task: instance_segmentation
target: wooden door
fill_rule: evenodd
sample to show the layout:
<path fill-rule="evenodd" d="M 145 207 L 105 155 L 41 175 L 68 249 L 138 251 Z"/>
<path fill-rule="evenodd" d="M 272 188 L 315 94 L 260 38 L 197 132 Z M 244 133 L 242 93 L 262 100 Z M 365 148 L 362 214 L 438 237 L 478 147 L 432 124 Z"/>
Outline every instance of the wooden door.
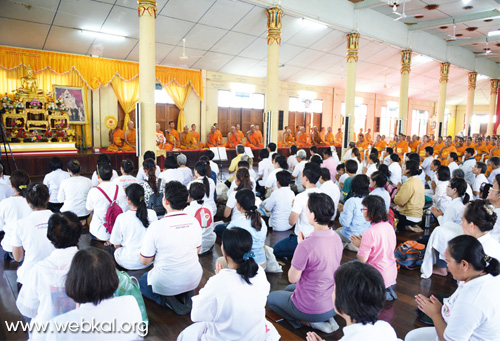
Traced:
<path fill-rule="evenodd" d="M 305 123 L 305 129 L 307 134 L 310 134 L 312 131 L 311 123 L 312 119 L 312 114 L 310 113 L 305 113 L 305 118 L 306 116 Z"/>
<path fill-rule="evenodd" d="M 258 124 L 261 131 L 263 131 L 263 112 L 265 112 L 261 109 L 251 109 L 251 121 L 253 125 Z"/>
<path fill-rule="evenodd" d="M 487 131 L 487 129 L 488 123 L 481 123 L 480 125 L 480 129 L 479 133 L 485 135 L 486 135 Z"/>
<path fill-rule="evenodd" d="M 254 124 L 251 119 L 251 109 L 241 109 L 241 130 L 245 136 L 246 138 L 246 132 L 249 131 L 251 125 Z"/>
<path fill-rule="evenodd" d="M 297 133 L 296 132 L 296 126 L 295 122 L 296 116 L 296 112 L 289 112 L 288 115 L 288 126 L 292 133 L 293 134 Z"/>
<path fill-rule="evenodd" d="M 240 108 L 232 108 L 230 109 L 229 122 L 229 131 L 231 126 L 236 126 L 236 124 L 240 124 L 241 127 L 241 123 L 242 109 Z"/>
<path fill-rule="evenodd" d="M 219 107 L 218 110 L 218 117 L 219 129 L 224 137 L 225 136 L 226 136 L 229 129 L 228 125 L 229 123 L 230 108 Z"/>
<path fill-rule="evenodd" d="M 303 112 L 297 112 L 295 116 L 295 126 L 305 126 L 305 116 Z"/>
<path fill-rule="evenodd" d="M 318 127 L 318 131 L 321 131 L 322 118 L 322 114 L 320 113 L 313 113 L 312 123 L 314 127 L 315 126 Z"/>
<path fill-rule="evenodd" d="M 156 122 L 160 124 L 161 130 L 164 132 L 168 127 L 168 121 L 174 121 L 177 131 L 182 131 L 183 127 L 177 127 L 177 122 L 178 118 L 179 110 L 175 105 L 163 103 L 156 103 Z"/>

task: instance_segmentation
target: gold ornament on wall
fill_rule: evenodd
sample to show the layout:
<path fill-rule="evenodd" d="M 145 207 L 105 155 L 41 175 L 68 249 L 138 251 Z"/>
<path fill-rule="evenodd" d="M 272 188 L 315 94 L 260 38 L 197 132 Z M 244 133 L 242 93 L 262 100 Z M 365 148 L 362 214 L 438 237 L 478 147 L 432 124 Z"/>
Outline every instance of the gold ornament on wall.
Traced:
<path fill-rule="evenodd" d="M 440 68 L 440 77 L 439 81 L 440 83 L 444 82 L 448 82 L 449 72 L 450 67 L 450 63 L 446 62 L 447 63 L 441 63 Z"/>
<path fill-rule="evenodd" d="M 283 12 L 279 7 L 273 7 L 266 10 L 268 16 L 267 23 L 267 44 L 269 45 L 273 43 L 280 45 L 281 43 L 281 31 L 282 25 L 281 21 Z"/>
<path fill-rule="evenodd" d="M 358 60 L 359 41 L 360 35 L 357 33 L 349 33 L 351 34 L 347 34 L 347 62 L 357 62 Z"/>
<path fill-rule="evenodd" d="M 476 88 L 477 74 L 476 72 L 470 72 L 468 75 L 468 88 L 469 90 L 474 89 Z"/>
<path fill-rule="evenodd" d="M 401 74 L 405 73 L 409 74 L 411 69 L 411 55 L 412 51 L 410 50 L 402 50 L 401 53 Z"/>
<path fill-rule="evenodd" d="M 116 117 L 112 115 L 109 115 L 105 117 L 105 124 L 106 128 L 111 130 L 116 128 L 117 126 L 117 119 Z"/>

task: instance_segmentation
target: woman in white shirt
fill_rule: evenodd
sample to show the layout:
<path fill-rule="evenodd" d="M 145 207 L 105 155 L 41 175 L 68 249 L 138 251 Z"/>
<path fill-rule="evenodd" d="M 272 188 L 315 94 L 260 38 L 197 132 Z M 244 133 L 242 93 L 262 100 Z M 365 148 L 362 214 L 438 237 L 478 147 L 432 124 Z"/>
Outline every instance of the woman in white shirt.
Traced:
<path fill-rule="evenodd" d="M 391 198 L 388 192 L 385 188 L 387 181 L 387 176 L 380 171 L 376 171 L 371 175 L 370 180 L 370 187 L 373 188 L 369 195 L 376 195 L 381 197 L 384 201 L 387 212 L 388 214 L 390 208 Z"/>
<path fill-rule="evenodd" d="M 288 170 L 288 165 L 284 156 L 278 154 L 274 160 L 273 165 L 274 163 L 274 168 L 268 175 L 265 185 L 265 187 L 270 189 L 273 191 L 278 189 L 277 183 L 276 176 L 277 173 L 283 170 Z"/>
<path fill-rule="evenodd" d="M 177 181 L 183 183 L 185 178 L 184 172 L 179 168 L 176 157 L 172 155 L 169 155 L 165 158 L 164 165 L 165 170 L 157 177 L 161 180 L 162 187 L 166 183 L 172 181 Z"/>
<path fill-rule="evenodd" d="M 124 160 L 122 160 L 121 164 L 120 171 L 122 175 L 117 178 L 113 180 L 113 183 L 119 185 L 121 189 L 123 189 L 127 188 L 130 184 L 138 182 L 137 181 L 136 177 L 131 175 L 134 170 L 134 165 L 132 161 L 127 159 Z"/>
<path fill-rule="evenodd" d="M 391 162 L 388 168 L 388 169 L 390 173 L 390 180 L 392 184 L 397 185 L 399 184 L 397 183 L 402 183 L 402 169 L 399 163 L 400 159 L 398 155 L 394 153 L 390 155 Z"/>
<path fill-rule="evenodd" d="M 276 174 L 278 189 L 272 192 L 269 198 L 263 201 L 260 205 L 266 214 L 266 215 L 270 215 L 269 224 L 274 231 L 284 231 L 288 230 L 292 227 L 289 222 L 289 217 L 292 211 L 293 202 L 295 198 L 295 193 L 291 190 L 289 186 L 293 179 L 289 171 L 281 171 Z M 340 191 L 337 186 L 334 184 L 337 188 L 338 195 L 340 196 Z"/>
<path fill-rule="evenodd" d="M 77 303 L 77 308 L 54 318 L 50 322 L 48 334 L 51 339 L 60 340 L 118 339 L 123 340 L 140 340 L 146 335 L 148 326 L 143 323 L 140 309 L 136 300 L 133 296 L 129 295 L 114 297 L 113 296 L 118 287 L 119 280 L 111 254 L 96 248 L 91 247 L 78 251 L 74 256 L 65 283 L 66 295 Z M 62 330 L 57 326 L 73 324 L 77 321 L 76 327 Z M 80 321 L 88 321 L 87 325 L 81 324 Z M 111 324 L 116 325 L 118 328 L 110 328 Z M 96 328 L 90 327 L 91 323 Z"/>
<path fill-rule="evenodd" d="M 435 192 L 433 198 L 433 207 L 442 211 L 445 212 L 448 206 L 451 202 L 451 199 L 446 193 L 450 178 L 450 172 L 448 166 L 439 166 L 436 173 L 436 185 Z"/>
<path fill-rule="evenodd" d="M 466 192 L 468 186 L 465 180 L 460 178 L 454 178 L 450 180 L 448 185 L 446 189 L 446 196 L 452 200 L 443 214 L 443 211 L 436 208 L 435 206 L 431 207 L 431 211 L 438 221 L 439 225 L 443 225 L 448 222 L 452 222 L 456 224 L 461 224 L 461 221 L 465 206 L 469 201 L 469 196 Z"/>
<path fill-rule="evenodd" d="M 235 220 L 242 214 L 236 207 L 236 195 L 238 191 L 244 189 L 248 189 L 252 190 L 252 184 L 249 175 L 248 169 L 244 168 L 241 168 L 236 171 L 234 182 L 237 187 L 228 195 L 228 198 L 224 212 L 224 217 L 228 219 L 231 215 L 231 221 Z"/>
<path fill-rule="evenodd" d="M 459 284 L 457 290 L 441 304 L 439 300 L 433 296 L 428 298 L 420 294 L 416 296 L 416 302 L 420 310 L 429 316 L 434 323 L 434 327 L 419 328 L 408 333 L 405 338 L 406 341 L 423 340 L 497 340 L 500 333 L 500 308 L 498 304 L 500 300 L 500 294 L 497 277 L 500 272 L 500 265 L 498 260 L 487 254 L 480 242 L 472 236 L 464 235 L 456 237 L 449 241 L 445 256 L 447 266 L 453 277 Z"/>
<path fill-rule="evenodd" d="M 12 240 L 15 234 L 15 229 L 17 221 L 22 218 L 27 216 L 31 213 L 31 209 L 28 204 L 25 198 L 27 186 L 30 182 L 29 174 L 22 170 L 17 170 L 12 173 L 10 180 L 11 186 L 15 192 L 14 195 L 9 198 L 2 200 L 0 206 L 0 231 L 4 231 L 4 236 L 0 243 L 5 252 L 5 259 L 10 256 L 13 260 L 12 251 Z"/>
<path fill-rule="evenodd" d="M 35 264 L 30 272 L 26 274 L 26 280 L 19 293 L 16 304 L 22 315 L 31 319 L 31 324 L 47 322 L 58 315 L 65 313 L 76 308 L 76 303 L 66 295 L 65 288 L 65 280 L 71 264 L 72 259 L 78 250 L 77 246 L 81 233 L 82 227 L 78 218 L 73 212 L 65 212 L 63 213 L 55 213 L 49 218 L 47 232 L 47 236 L 50 241 L 54 245 L 55 249 L 48 257 Z"/>
<path fill-rule="evenodd" d="M 17 269 L 17 281 L 23 285 L 25 280 L 24 275 L 29 273 L 35 264 L 49 256 L 54 249 L 54 247 L 47 237 L 47 232 L 48 222 L 52 212 L 46 208 L 50 197 L 48 188 L 41 183 L 29 184 L 26 193 L 26 199 L 32 211 L 30 215 L 22 218 L 17 221 L 14 235 L 12 241 L 12 251 L 14 258 L 18 263 L 24 260 L 22 265 Z"/>
<path fill-rule="evenodd" d="M 216 263 L 215 275 L 210 278 L 204 288 L 200 290 L 199 295 L 193 297 L 193 306 L 191 314 L 191 318 L 195 323 L 184 330 L 178 337 L 178 341 L 189 340 L 266 340 L 266 325 L 265 312 L 266 300 L 270 290 L 270 285 L 262 268 L 258 266 L 254 259 L 254 255 L 252 251 L 252 238 L 249 232 L 240 228 L 235 228 L 226 232 L 223 236 L 221 249 L 228 267 L 223 267 L 220 263 Z"/>
<path fill-rule="evenodd" d="M 481 187 L 484 183 L 489 183 L 488 179 L 486 178 L 485 174 L 487 170 L 487 165 L 483 162 L 477 162 L 474 166 L 472 171 L 475 176 L 475 178 L 472 187 L 474 198 L 475 199 L 479 199 L 480 195 Z"/>
<path fill-rule="evenodd" d="M 124 213 L 120 214 L 116 219 L 110 238 L 110 242 L 115 248 L 114 257 L 117 264 L 127 270 L 139 270 L 147 267 L 140 262 L 140 250 L 148 226 L 153 222 L 158 220 L 156 213 L 152 210 L 147 209 L 144 198 L 144 188 L 138 184 L 131 184 L 125 189 L 126 199 L 130 209 Z"/>
<path fill-rule="evenodd" d="M 202 242 L 201 244 L 200 255 L 207 253 L 212 249 L 216 239 L 216 235 L 214 231 L 214 220 L 215 212 L 212 211 L 212 207 L 204 202 L 205 188 L 202 183 L 195 182 L 190 186 L 189 193 L 189 204 L 183 211 L 198 220 L 202 229 Z"/>
<path fill-rule="evenodd" d="M 369 155 L 367 167 L 364 167 L 364 168 L 363 172 L 369 177 L 376 171 L 377 171 L 379 163 L 378 154 L 374 153 L 372 153 Z"/>
<path fill-rule="evenodd" d="M 161 169 L 160 168 L 156 163 L 156 156 L 155 152 L 151 151 L 146 151 L 143 158 L 144 160 L 148 159 L 152 159 L 155 164 L 155 174 L 157 178 L 159 177 L 161 173 Z M 139 167 L 136 177 L 137 182 L 147 181 L 148 178 L 144 171 L 143 167 Z"/>
<path fill-rule="evenodd" d="M 292 173 L 294 169 L 294 168 L 298 163 L 296 156 L 298 150 L 296 145 L 292 145 L 291 147 L 290 145 L 290 156 L 287 158 L 288 168 Z"/>
<path fill-rule="evenodd" d="M 97 167 L 101 164 L 108 164 L 112 169 L 111 160 L 108 154 L 104 153 L 99 155 L 97 159 Z M 99 183 L 98 181 L 98 177 L 97 170 L 93 172 L 91 180 L 94 187 L 97 187 Z M 117 178 L 118 178 L 118 174 L 113 168 L 112 170 L 112 175 L 110 179 L 112 181 Z"/>
<path fill-rule="evenodd" d="M 70 160 L 67 165 L 68 172 L 70 177 L 61 183 L 58 194 L 58 200 L 64 203 L 60 211 L 63 212 L 70 211 L 76 214 L 80 220 L 86 221 L 90 214 L 86 207 L 86 202 L 89 191 L 93 188 L 91 180 L 86 177 L 80 176 L 80 162 L 77 160 Z"/>
<path fill-rule="evenodd" d="M 211 172 L 209 163 L 205 161 L 199 161 L 195 164 L 194 169 L 195 179 L 188 184 L 187 188 L 189 189 L 190 185 L 195 182 L 203 183 L 205 187 L 205 195 L 204 200 L 207 204 L 211 205 L 213 212 L 217 212 L 217 207 L 214 199 L 214 195 L 216 190 L 215 182 L 210 178 Z"/>
<path fill-rule="evenodd" d="M 58 193 L 62 181 L 70 177 L 68 173 L 62 170 L 63 164 L 61 158 L 57 157 L 52 157 L 49 162 L 49 166 L 52 171 L 44 176 L 43 184 L 47 186 L 49 190 L 50 195 L 50 199 L 47 208 L 53 212 L 59 212 L 64 202 L 58 199 Z"/>
<path fill-rule="evenodd" d="M 346 321 L 346 325 L 342 331 L 344 335 L 340 340 L 343 341 L 356 341 L 360 340 L 381 341 L 394 341 L 399 340 L 394 330 L 390 324 L 382 320 L 378 320 L 378 316 L 384 308 L 385 300 L 385 289 L 384 280 L 380 272 L 370 265 L 360 262 L 348 262 L 339 267 L 334 276 L 335 281 L 334 292 L 332 296 L 334 304 L 335 312 Z M 320 341 L 324 340 L 314 332 L 308 332 L 306 341 Z"/>

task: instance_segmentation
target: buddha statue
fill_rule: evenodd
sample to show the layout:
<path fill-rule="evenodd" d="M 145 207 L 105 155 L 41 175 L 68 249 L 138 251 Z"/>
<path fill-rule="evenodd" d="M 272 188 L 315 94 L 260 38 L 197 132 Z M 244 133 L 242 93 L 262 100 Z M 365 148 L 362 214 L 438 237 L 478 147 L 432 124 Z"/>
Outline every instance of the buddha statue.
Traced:
<path fill-rule="evenodd" d="M 25 76 L 21 78 L 21 84 L 20 92 L 24 93 L 43 94 L 43 90 L 38 88 L 38 81 L 37 79 L 33 77 L 33 71 L 30 65 L 28 65 L 26 69 L 27 69 L 27 76 Z"/>

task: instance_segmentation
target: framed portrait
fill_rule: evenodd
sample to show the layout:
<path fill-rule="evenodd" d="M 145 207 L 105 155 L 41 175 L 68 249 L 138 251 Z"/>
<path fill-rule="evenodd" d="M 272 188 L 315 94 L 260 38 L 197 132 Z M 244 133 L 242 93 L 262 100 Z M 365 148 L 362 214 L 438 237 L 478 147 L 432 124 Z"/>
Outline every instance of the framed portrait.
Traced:
<path fill-rule="evenodd" d="M 65 106 L 69 109 L 67 113 L 69 117 L 69 124 L 87 124 L 88 122 L 87 98 L 86 93 L 86 89 L 81 87 L 75 87 L 59 85 L 53 85 L 53 92 L 56 99 L 60 98 Z"/>

